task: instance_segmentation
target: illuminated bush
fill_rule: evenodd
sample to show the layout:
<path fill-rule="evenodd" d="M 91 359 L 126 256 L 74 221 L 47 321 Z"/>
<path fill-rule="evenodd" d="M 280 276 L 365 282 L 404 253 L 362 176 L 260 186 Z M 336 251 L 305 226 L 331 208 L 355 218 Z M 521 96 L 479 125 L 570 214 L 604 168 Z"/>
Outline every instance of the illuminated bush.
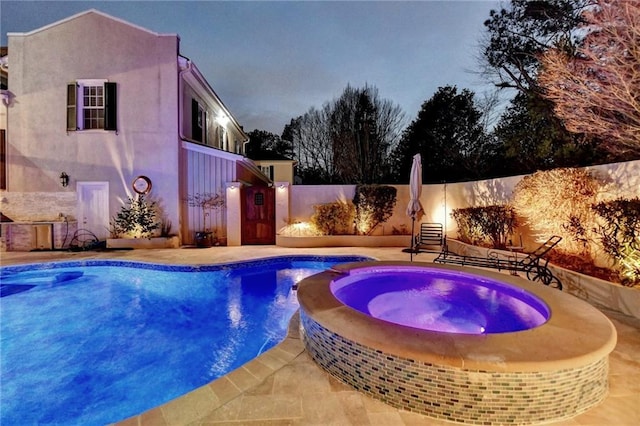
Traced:
<path fill-rule="evenodd" d="M 562 168 L 554 170 L 540 171 L 525 177 L 514 188 L 512 203 L 518 215 L 525 219 L 525 224 L 532 229 L 537 240 L 541 242 L 546 241 L 551 235 L 557 235 L 563 238 L 560 245 L 565 252 L 579 254 L 583 256 L 590 256 L 591 251 L 590 242 L 593 241 L 590 234 L 595 226 L 595 213 L 591 207 L 597 200 L 598 193 L 604 188 L 604 183 L 592 175 L 589 171 L 583 169 Z"/>
<path fill-rule="evenodd" d="M 392 215 L 396 203 L 397 189 L 391 186 L 377 185 L 358 185 L 354 196 L 353 203 L 355 207 L 356 232 L 361 235 L 369 235 L 378 225 L 387 221 Z"/>
<path fill-rule="evenodd" d="M 352 234 L 355 215 L 355 208 L 352 203 L 338 202 L 314 205 L 315 214 L 311 217 L 311 224 L 325 235 L 337 235 Z"/>
<path fill-rule="evenodd" d="M 499 205 L 492 206 L 475 207 L 460 209 L 453 209 L 452 216 L 458 225 L 458 236 L 460 240 L 475 245 L 483 245 L 488 243 L 494 248 L 505 248 L 507 241 L 509 235 L 513 233 L 518 224 L 515 211 L 511 206 Z"/>
<path fill-rule="evenodd" d="M 593 206 L 593 210 L 603 219 L 595 230 L 600 240 L 603 250 L 613 259 L 615 267 L 619 270 L 624 285 L 632 285 L 640 284 L 640 198 L 632 199 L 618 199 L 599 203 Z"/>
<path fill-rule="evenodd" d="M 139 195 L 135 198 L 129 197 L 126 205 L 123 205 L 117 215 L 112 218 L 110 225 L 110 233 L 115 238 L 149 238 L 153 236 L 156 231 L 161 225 L 158 215 L 157 203 L 154 201 L 148 202 L 143 195 Z"/>

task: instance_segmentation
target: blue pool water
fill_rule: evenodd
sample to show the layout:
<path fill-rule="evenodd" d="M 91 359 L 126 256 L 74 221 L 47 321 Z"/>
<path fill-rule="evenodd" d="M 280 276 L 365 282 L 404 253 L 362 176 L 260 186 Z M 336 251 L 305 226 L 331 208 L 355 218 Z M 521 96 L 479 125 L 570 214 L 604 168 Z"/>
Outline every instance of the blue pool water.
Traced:
<path fill-rule="evenodd" d="M 0 425 L 88 425 L 114 422 L 148 410 L 224 375 L 279 343 L 285 336 L 289 320 L 299 306 L 291 287 L 301 279 L 340 263 L 371 259 L 359 257 L 339 257 L 296 256 L 267 259 L 220 266 L 169 266 L 117 261 L 94 261 L 55 263 L 6 267 L 1 269 L 0 328 Z"/>

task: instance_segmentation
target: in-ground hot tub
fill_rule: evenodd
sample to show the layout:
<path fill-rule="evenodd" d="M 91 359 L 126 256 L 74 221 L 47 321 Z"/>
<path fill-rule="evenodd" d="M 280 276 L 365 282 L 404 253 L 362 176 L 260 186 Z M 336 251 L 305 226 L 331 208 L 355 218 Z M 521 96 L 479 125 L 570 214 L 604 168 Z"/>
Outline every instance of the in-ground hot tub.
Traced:
<path fill-rule="evenodd" d="M 451 421 L 488 424 L 531 424 L 572 417 L 599 403 L 607 394 L 608 354 L 615 348 L 616 332 L 610 321 L 595 308 L 569 295 L 523 279 L 491 271 L 464 269 L 458 266 L 402 262 L 368 262 L 343 265 L 305 279 L 298 286 L 302 337 L 309 353 L 324 370 L 357 389 L 396 407 Z M 524 322 L 516 320 L 515 332 L 509 324 L 511 313 L 518 316 L 524 313 Z M 435 295 L 425 296 L 421 287 L 435 287 Z M 506 307 L 499 306 L 503 298 L 513 299 Z M 502 319 L 494 322 L 493 313 Z M 346 305 L 338 299 L 342 299 L 354 307 Z"/>

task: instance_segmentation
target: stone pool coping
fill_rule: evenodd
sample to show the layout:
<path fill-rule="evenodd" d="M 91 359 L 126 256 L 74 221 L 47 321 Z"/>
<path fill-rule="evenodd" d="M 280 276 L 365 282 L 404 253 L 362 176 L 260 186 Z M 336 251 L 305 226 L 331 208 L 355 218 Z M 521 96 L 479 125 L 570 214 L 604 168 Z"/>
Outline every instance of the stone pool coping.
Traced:
<path fill-rule="evenodd" d="M 397 356 L 427 363 L 469 370 L 504 372 L 534 372 L 563 370 L 591 364 L 606 358 L 616 345 L 617 337 L 615 327 L 607 317 L 591 305 L 572 296 L 525 279 L 487 270 L 473 269 L 474 274 L 508 283 L 526 290 L 544 300 L 552 314 L 546 323 L 534 329 L 510 333 L 480 335 L 450 334 L 401 326 L 368 316 L 344 305 L 333 296 L 329 287 L 331 281 L 346 273 L 349 269 L 376 266 L 395 266 L 445 269 L 469 273 L 470 269 L 452 265 L 437 265 L 420 262 L 395 261 L 391 262 L 361 262 L 357 264 L 345 264 L 305 279 L 299 284 L 298 295 L 301 309 L 323 327 L 330 330 L 340 330 L 340 335 L 359 344 Z"/>
<path fill-rule="evenodd" d="M 304 347 L 299 334 L 299 311 L 295 311 L 289 323 L 286 336 L 282 342 L 243 365 L 223 376 L 170 401 L 141 413 L 114 423 L 114 426 L 165 425 L 180 425 L 197 423 L 229 402 L 258 385 L 270 376 L 287 365 L 304 352 Z"/>

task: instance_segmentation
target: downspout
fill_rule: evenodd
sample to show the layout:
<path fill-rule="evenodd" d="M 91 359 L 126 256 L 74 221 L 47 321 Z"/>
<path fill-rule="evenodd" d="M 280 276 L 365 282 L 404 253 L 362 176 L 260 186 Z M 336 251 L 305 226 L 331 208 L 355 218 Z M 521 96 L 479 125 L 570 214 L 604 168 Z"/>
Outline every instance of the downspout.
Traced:
<path fill-rule="evenodd" d="M 246 141 L 242 143 L 242 155 L 245 157 L 247 157 L 246 152 L 246 145 L 250 142 L 250 138 L 248 137 Z"/>
<path fill-rule="evenodd" d="M 184 74 L 191 71 L 191 60 L 178 54 L 178 65 L 180 70 L 178 77 L 179 80 L 178 85 L 178 130 L 179 138 L 177 147 L 178 151 L 179 166 L 178 169 L 179 173 L 178 180 L 178 194 L 181 199 L 186 198 L 186 194 L 183 193 L 183 189 L 186 185 L 183 184 L 183 178 L 179 175 L 186 172 L 180 167 L 183 163 L 182 156 L 184 155 L 182 152 L 182 144 L 185 137 L 183 131 L 183 108 L 184 104 L 183 100 L 184 84 Z M 183 242 L 185 237 L 182 233 L 183 231 L 183 216 L 184 212 L 180 204 L 178 208 L 179 226 L 179 237 L 181 242 Z M 181 57 L 186 61 L 186 66 L 182 69 L 180 62 Z"/>
<path fill-rule="evenodd" d="M 0 96 L 2 99 L 2 103 L 5 108 L 5 144 L 6 154 L 5 163 L 8 164 L 9 156 L 8 151 L 10 137 L 9 133 L 9 116 L 10 106 L 12 102 L 12 93 L 8 89 L 0 90 Z M 9 178 L 8 167 L 5 167 L 5 186 L 2 190 L 8 190 L 9 186 Z"/>
<path fill-rule="evenodd" d="M 179 105 L 178 112 L 178 125 L 180 142 L 188 138 L 184 135 L 183 130 L 183 109 L 184 105 L 183 101 L 184 83 L 184 76 L 187 72 L 191 72 L 192 68 L 191 60 L 183 56 L 179 56 L 179 58 L 185 58 L 187 66 L 180 70 L 179 75 L 179 82 L 178 101 Z"/>

